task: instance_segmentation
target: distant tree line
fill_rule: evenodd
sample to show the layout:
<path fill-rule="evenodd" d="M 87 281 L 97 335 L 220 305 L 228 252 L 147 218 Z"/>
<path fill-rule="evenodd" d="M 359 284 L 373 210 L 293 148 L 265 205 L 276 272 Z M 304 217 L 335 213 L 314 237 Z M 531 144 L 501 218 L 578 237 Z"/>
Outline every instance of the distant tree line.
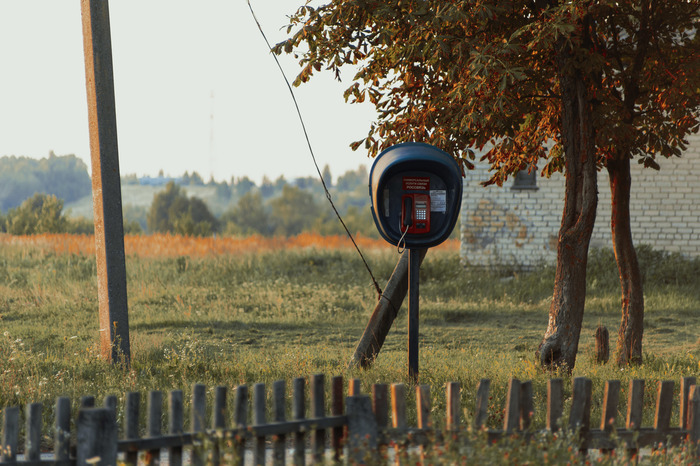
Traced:
<path fill-rule="evenodd" d="M 213 234 L 238 235 L 248 235 L 252 234 L 290 236 L 309 231 L 325 234 L 343 234 L 344 230 L 326 199 L 322 184 L 318 178 L 310 177 L 298 178 L 288 183 L 283 176 L 274 181 L 264 177 L 259 187 L 246 176 L 227 183 L 210 180 L 208 184 L 216 186 L 216 196 L 219 202 L 226 201 L 228 206 L 220 216 L 213 215 L 205 202 L 197 197 L 188 197 L 175 181 L 170 181 L 162 192 L 156 194 L 146 217 L 146 232 L 167 232 L 189 235 L 209 235 Z M 355 171 L 348 171 L 333 184 L 330 169 L 326 166 L 323 171 L 324 181 L 330 190 L 336 207 L 353 233 L 360 233 L 367 236 L 377 236 L 370 212 L 367 191 L 367 170 L 362 166 Z M 195 173 L 179 179 L 183 180 L 201 180 L 200 176 Z M 129 213 L 125 212 L 126 219 Z"/>
<path fill-rule="evenodd" d="M 39 160 L 26 157 L 0 157 L 0 211 L 5 212 L 12 208 L 17 208 L 24 201 L 37 193 L 52 195 L 66 202 L 71 202 L 91 194 L 91 180 L 85 163 L 74 155 L 56 156 L 52 151 L 48 157 Z"/>
<path fill-rule="evenodd" d="M 177 178 L 165 177 L 161 171 L 158 177 L 141 179 L 134 175 L 126 175 L 122 180 L 123 185 L 135 184 L 162 185 L 164 190 L 157 192 L 149 208 L 127 205 L 123 207 L 125 234 L 166 233 L 197 236 L 258 234 L 268 236 L 275 235 L 290 236 L 309 231 L 325 234 L 344 234 L 343 229 L 327 200 L 320 180 L 315 177 L 297 178 L 289 182 L 282 176 L 273 181 L 265 176 L 259 186 L 248 177 L 219 182 L 210 179 L 206 184 L 196 171 Z M 93 220 L 72 217 L 63 211 L 64 203 L 92 194 L 86 165 L 73 156 L 58 157 L 52 154 L 48 159 L 39 160 L 11 157 L 0 158 L 0 180 L 14 173 L 17 179 L 39 179 L 50 180 L 61 179 L 70 184 L 82 185 L 81 189 L 69 189 L 56 183 L 47 183 L 48 189 L 42 189 L 36 184 L 24 188 L 24 197 L 17 204 L 18 190 L 0 186 L 2 193 L 14 193 L 5 215 L 0 210 L 0 231 L 18 235 L 46 233 L 93 233 Z M 367 188 L 367 171 L 364 166 L 346 172 L 334 181 L 328 166 L 322 172 L 326 186 L 331 190 L 333 202 L 351 231 L 368 236 L 378 236 L 371 218 Z M 212 186 L 216 189 L 214 203 L 186 194 L 187 186 Z M 64 197 L 53 192 L 63 193 Z"/>

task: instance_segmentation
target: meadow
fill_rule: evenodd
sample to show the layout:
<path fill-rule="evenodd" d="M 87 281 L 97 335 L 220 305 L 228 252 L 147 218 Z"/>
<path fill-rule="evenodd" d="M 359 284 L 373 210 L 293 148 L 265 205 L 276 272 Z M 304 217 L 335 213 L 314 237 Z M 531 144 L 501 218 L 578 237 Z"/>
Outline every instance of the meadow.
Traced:
<path fill-rule="evenodd" d="M 359 257 L 345 238 L 304 235 L 294 238 L 188 238 L 165 236 L 126 237 L 130 332 L 132 359 L 130 365 L 112 365 L 99 358 L 97 295 L 93 238 L 85 236 L 53 235 L 18 237 L 0 235 L 0 406 L 21 405 L 39 400 L 49 407 L 61 394 L 71 397 L 117 395 L 122 406 L 126 391 L 189 389 L 195 383 L 230 386 L 286 380 L 320 373 L 360 379 L 363 392 L 370 392 L 372 384 L 400 382 L 413 385 L 407 376 L 406 302 L 373 366 L 366 371 L 347 366 L 378 298 Z M 625 389 L 630 379 L 646 378 L 644 425 L 652 424 L 657 381 L 698 375 L 700 367 L 700 262 L 642 247 L 638 249 L 645 278 L 646 309 L 643 365 L 619 369 L 613 362 L 601 366 L 593 362 L 593 332 L 599 323 L 609 327 L 613 349 L 620 317 L 619 286 L 612 252 L 601 249 L 590 253 L 586 312 L 577 363 L 572 374 L 546 372 L 536 363 L 535 352 L 546 327 L 554 274 L 553 268 L 545 265 L 532 272 L 474 269 L 460 264 L 457 242 L 451 241 L 428 252 L 421 270 L 420 334 L 420 384 L 430 384 L 435 421 L 441 423 L 445 405 L 444 386 L 447 381 L 460 381 L 465 418 L 472 417 L 476 387 L 481 378 L 492 379 L 492 403 L 488 424 L 495 427 L 501 424 L 508 379 L 532 380 L 535 397 L 534 425 L 544 426 L 546 382 L 551 376 L 562 377 L 569 397 L 572 377 L 584 376 L 593 379 L 593 417 L 598 423 L 604 380 L 619 379 Z M 396 249 L 381 241 L 360 238 L 360 244 L 381 286 L 385 284 L 399 258 Z M 625 418 L 625 396 L 621 397 L 619 420 Z M 671 424 L 679 424 L 676 406 Z"/>

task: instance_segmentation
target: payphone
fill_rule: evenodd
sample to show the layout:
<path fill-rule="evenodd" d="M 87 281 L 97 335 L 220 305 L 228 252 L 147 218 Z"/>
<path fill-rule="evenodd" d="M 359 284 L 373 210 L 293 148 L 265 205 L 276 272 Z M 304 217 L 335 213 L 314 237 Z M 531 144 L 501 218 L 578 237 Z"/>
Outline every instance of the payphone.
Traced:
<path fill-rule="evenodd" d="M 461 205 L 462 189 L 462 178 L 459 166 L 453 158 L 443 151 L 431 145 L 423 143 L 403 143 L 391 147 L 379 154 L 370 171 L 369 185 L 373 218 L 378 229 L 383 238 L 392 244 L 413 248 L 427 248 L 439 244 L 449 237 L 456 223 Z"/>
<path fill-rule="evenodd" d="M 449 237 L 456 223 L 461 205 L 462 191 L 462 178 L 459 166 L 455 159 L 436 147 L 423 143 L 403 143 L 388 148 L 377 156 L 369 175 L 369 187 L 373 219 L 381 236 L 390 243 L 409 250 L 408 283 L 408 376 L 417 381 L 418 373 L 418 315 L 420 250 L 440 244 Z"/>
<path fill-rule="evenodd" d="M 430 199 L 429 195 L 412 193 L 402 195 L 402 228 L 406 233 L 419 234 L 428 233 L 430 230 Z"/>

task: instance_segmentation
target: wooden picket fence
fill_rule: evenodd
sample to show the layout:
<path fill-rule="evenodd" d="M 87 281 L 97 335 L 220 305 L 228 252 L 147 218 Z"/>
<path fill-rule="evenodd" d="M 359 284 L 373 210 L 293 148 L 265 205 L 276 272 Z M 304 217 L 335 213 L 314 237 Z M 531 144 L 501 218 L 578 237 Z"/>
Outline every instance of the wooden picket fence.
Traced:
<path fill-rule="evenodd" d="M 157 464 L 165 454 L 169 465 L 178 466 L 186 458 L 193 465 L 242 463 L 305 464 L 307 457 L 315 464 L 329 458 L 361 462 L 389 445 L 399 448 L 409 448 L 442 441 L 448 435 L 457 440 L 466 427 L 460 418 L 460 385 L 448 382 L 446 389 L 446 424 L 443 429 L 435 428 L 430 417 L 430 388 L 426 385 L 416 386 L 417 426 L 407 426 L 404 384 L 373 384 L 371 396 L 361 394 L 359 380 L 350 380 L 346 398 L 342 377 L 331 378 L 330 414 L 326 412 L 324 375 L 313 375 L 309 381 L 309 414 L 307 418 L 306 378 L 293 379 L 290 421 L 286 417 L 286 389 L 284 380 L 272 384 L 271 419 L 266 418 L 268 402 L 264 383 L 252 386 L 252 412 L 249 417 L 249 388 L 244 384 L 234 390 L 232 428 L 227 423 L 227 387 L 214 388 L 210 427 L 206 428 L 207 388 L 200 384 L 193 386 L 189 432 L 184 431 L 183 392 L 176 389 L 168 394 L 167 434 L 162 432 L 163 392 L 153 391 L 148 396 L 144 437 L 140 435 L 141 400 L 139 393 L 127 393 L 123 415 L 123 435 L 118 439 L 116 396 L 106 397 L 103 408 L 96 408 L 94 397 L 83 397 L 77 417 L 75 436 L 71 431 L 71 400 L 62 396 L 56 403 L 53 454 L 42 454 L 42 405 L 34 402 L 26 407 L 23 455 L 18 454 L 20 435 L 20 409 L 8 406 L 4 411 L 0 466 L 79 465 L 95 464 L 114 465 L 120 459 L 128 464 Z M 671 428 L 674 381 L 658 382 L 654 426 L 642 427 L 644 380 L 632 380 L 629 385 L 625 428 L 614 428 L 621 386 L 619 381 L 606 381 L 602 403 L 602 417 L 598 428 L 590 420 L 591 380 L 584 378 L 574 378 L 568 425 L 560 425 L 564 404 L 562 379 L 550 379 L 547 386 L 546 430 L 553 433 L 567 428 L 579 432 L 577 448 L 611 450 L 620 447 L 632 452 L 640 448 L 700 441 L 700 394 L 693 376 L 680 380 L 680 426 Z M 502 430 L 483 430 L 492 443 L 516 433 L 527 439 L 539 432 L 531 424 L 534 409 L 531 383 L 511 379 L 508 386 Z M 490 381 L 484 378 L 477 387 L 473 428 L 484 429 L 488 414 Z"/>

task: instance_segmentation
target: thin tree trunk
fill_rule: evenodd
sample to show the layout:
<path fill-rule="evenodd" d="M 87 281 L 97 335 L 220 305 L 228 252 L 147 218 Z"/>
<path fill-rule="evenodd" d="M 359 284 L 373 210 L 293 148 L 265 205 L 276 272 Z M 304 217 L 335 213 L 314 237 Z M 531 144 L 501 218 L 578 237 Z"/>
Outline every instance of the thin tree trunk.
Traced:
<path fill-rule="evenodd" d="M 557 55 L 562 104 L 562 134 L 565 156 L 565 205 L 558 239 L 556 272 L 552 302 L 550 307 L 548 326 L 538 350 L 538 356 L 542 365 L 547 368 L 562 367 L 572 370 L 575 364 L 584 311 L 586 288 L 586 270 L 588 249 L 594 225 L 597 205 L 597 173 L 594 131 L 591 119 L 591 107 L 586 97 L 585 80 L 580 72 L 571 71 L 573 60 L 572 54 L 565 41 L 560 41 L 560 49 Z"/>
<path fill-rule="evenodd" d="M 611 220 L 612 240 L 620 277 L 622 317 L 618 335 L 616 354 L 616 360 L 619 365 L 626 365 L 630 363 L 642 363 L 642 347 L 644 303 L 642 279 L 632 237 L 629 210 L 631 183 L 630 160 L 626 157 L 621 157 L 616 160 L 610 160 L 607 164 L 611 193 L 611 205 L 612 211 Z"/>

